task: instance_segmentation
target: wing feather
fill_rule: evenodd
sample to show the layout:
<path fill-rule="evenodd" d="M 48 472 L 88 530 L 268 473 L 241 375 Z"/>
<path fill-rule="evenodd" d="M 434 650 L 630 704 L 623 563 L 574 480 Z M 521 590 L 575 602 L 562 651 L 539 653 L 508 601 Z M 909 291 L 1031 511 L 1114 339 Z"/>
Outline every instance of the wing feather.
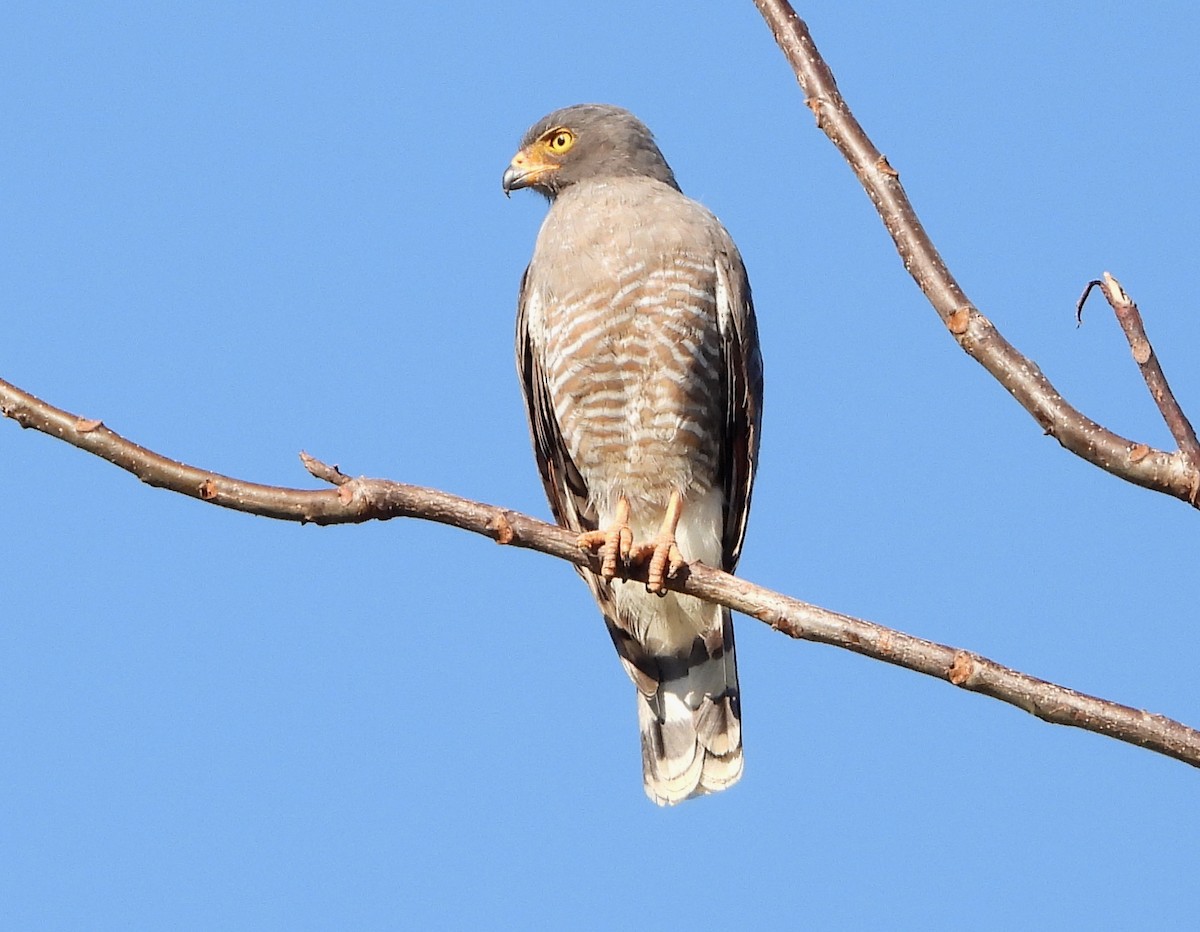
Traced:
<path fill-rule="evenodd" d="M 739 253 L 726 233 L 725 250 L 718 260 L 718 319 L 721 338 L 721 355 L 725 368 L 725 441 L 722 445 L 718 473 L 725 492 L 725 515 L 723 541 L 723 568 L 730 573 L 735 569 L 744 539 L 758 458 L 762 414 L 763 368 L 749 280 Z"/>
<path fill-rule="evenodd" d="M 528 421 L 539 472 L 555 519 L 560 526 L 579 532 L 597 529 L 598 517 L 589 499 L 587 487 L 562 438 L 554 411 L 547 380 L 529 324 L 529 306 L 532 299 L 528 287 L 530 273 L 528 267 L 521 281 L 516 330 L 516 361 L 526 405 Z"/>

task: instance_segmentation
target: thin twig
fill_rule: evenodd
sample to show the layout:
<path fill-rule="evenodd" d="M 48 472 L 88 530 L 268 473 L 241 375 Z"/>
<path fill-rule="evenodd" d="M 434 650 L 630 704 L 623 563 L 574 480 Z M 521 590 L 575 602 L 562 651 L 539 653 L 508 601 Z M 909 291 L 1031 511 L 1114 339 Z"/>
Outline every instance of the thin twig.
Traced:
<path fill-rule="evenodd" d="M 301 451 L 299 456 L 307 471 L 316 478 L 339 487 L 351 482 L 353 478 L 341 472 L 337 465 L 328 465 L 311 456 L 306 451 Z"/>
<path fill-rule="evenodd" d="M 1094 280 L 1087 285 L 1077 304 L 1077 320 L 1081 322 L 1083 305 L 1093 288 L 1099 287 L 1110 305 L 1126 337 L 1135 360 L 1151 395 L 1180 450 L 1194 466 L 1200 466 L 1200 442 L 1191 423 L 1183 411 L 1171 389 L 1147 335 L 1139 309 L 1114 276 L 1105 271 L 1102 280 Z M 1194 503 L 1196 494 L 1194 485 L 1192 497 Z"/>
<path fill-rule="evenodd" d="M 320 524 L 354 523 L 400 517 L 418 518 L 453 526 L 514 546 L 534 550 L 599 571 L 599 556 L 579 549 L 574 533 L 515 512 L 461 498 L 442 491 L 377 479 L 353 479 L 305 454 L 305 467 L 313 474 L 338 486 L 334 489 L 306 490 L 275 487 L 246 482 L 176 462 L 126 440 L 96 420 L 87 420 L 56 408 L 0 380 L 0 412 L 24 427 L 38 430 L 101 457 L 154 486 L 185 494 L 226 508 L 279 519 Z M 788 636 L 823 643 L 909 669 L 1008 703 L 1051 723 L 1073 726 L 1135 744 L 1200 768 L 1200 732 L 1179 722 L 1063 687 L 1009 668 L 974 653 L 933 642 L 784 596 L 695 562 L 666 582 L 669 588 L 722 604 L 765 622 Z M 645 583 L 646 566 L 632 570 L 628 578 Z"/>
<path fill-rule="evenodd" d="M 899 175 L 857 122 L 837 87 L 832 71 L 819 53 L 806 26 L 786 0 L 754 0 L 792 68 L 821 129 L 845 157 L 876 208 L 907 269 L 959 345 L 1005 387 L 1042 427 L 1069 451 L 1119 478 L 1178 498 L 1197 507 L 1193 491 L 1200 481 L 1199 462 L 1190 461 L 1183 453 L 1168 453 L 1127 439 L 1094 422 L 1066 402 L 1034 362 L 1015 349 L 967 298 L 925 231 L 900 182 Z"/>

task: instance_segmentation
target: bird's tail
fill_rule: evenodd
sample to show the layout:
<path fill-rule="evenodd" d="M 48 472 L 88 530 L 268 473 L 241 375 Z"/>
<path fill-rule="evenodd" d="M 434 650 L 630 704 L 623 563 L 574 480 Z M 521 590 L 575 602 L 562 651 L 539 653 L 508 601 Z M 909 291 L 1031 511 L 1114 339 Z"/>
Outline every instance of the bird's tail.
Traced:
<path fill-rule="evenodd" d="M 720 638 L 695 638 L 689 653 L 657 658 L 657 683 L 638 681 L 638 714 L 641 737 L 645 792 L 658 805 L 672 805 L 693 797 L 723 790 L 738 781 L 743 771 L 740 701 L 732 620 L 728 609 L 715 607 L 720 613 Z"/>

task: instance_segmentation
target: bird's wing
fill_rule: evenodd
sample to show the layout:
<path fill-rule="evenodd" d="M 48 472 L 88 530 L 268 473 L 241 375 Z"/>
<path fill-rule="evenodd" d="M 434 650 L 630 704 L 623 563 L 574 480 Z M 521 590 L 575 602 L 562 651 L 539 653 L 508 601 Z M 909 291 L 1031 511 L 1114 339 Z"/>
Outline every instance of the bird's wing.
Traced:
<path fill-rule="evenodd" d="M 555 519 L 560 526 L 577 531 L 596 530 L 599 517 L 589 499 L 587 487 L 562 438 L 554 411 L 544 370 L 529 325 L 530 303 L 539 300 L 528 288 L 531 269 L 527 268 L 521 282 L 516 330 L 516 361 L 526 405 L 528 421 L 539 472 Z"/>
<path fill-rule="evenodd" d="M 731 573 L 738 562 L 746 528 L 759 447 L 762 410 L 763 370 L 749 280 L 739 253 L 726 233 L 725 247 L 717 262 L 718 286 L 717 302 L 722 358 L 725 369 L 725 441 L 722 445 L 719 474 L 725 493 L 725 516 L 723 536 L 723 568 Z"/>

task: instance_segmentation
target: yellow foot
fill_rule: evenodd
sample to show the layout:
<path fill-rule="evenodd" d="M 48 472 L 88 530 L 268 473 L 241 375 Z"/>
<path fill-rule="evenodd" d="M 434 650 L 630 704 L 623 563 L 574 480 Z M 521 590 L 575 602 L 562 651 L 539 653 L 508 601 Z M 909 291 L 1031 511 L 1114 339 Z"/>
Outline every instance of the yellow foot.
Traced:
<path fill-rule="evenodd" d="M 666 593 L 665 579 L 675 576 L 685 563 L 676 543 L 675 534 L 682 511 L 681 498 L 677 492 L 672 492 L 660 530 L 653 543 L 641 545 L 632 552 L 632 561 L 639 562 L 649 558 L 649 563 L 646 586 L 647 591 L 661 595 Z"/>
<path fill-rule="evenodd" d="M 607 580 L 611 580 L 617 575 L 618 559 L 623 566 L 629 564 L 633 547 L 631 530 L 628 524 L 629 514 L 629 503 L 623 498 L 618 501 L 614 524 L 607 529 L 584 532 L 577 539 L 577 544 L 581 549 L 598 552 L 601 557 L 601 576 Z"/>
<path fill-rule="evenodd" d="M 679 550 L 673 533 L 660 534 L 653 543 L 642 544 L 632 552 L 632 562 L 639 563 L 649 558 L 649 565 L 646 585 L 647 591 L 661 595 L 667 591 L 664 580 L 675 576 L 686 563 Z"/>

